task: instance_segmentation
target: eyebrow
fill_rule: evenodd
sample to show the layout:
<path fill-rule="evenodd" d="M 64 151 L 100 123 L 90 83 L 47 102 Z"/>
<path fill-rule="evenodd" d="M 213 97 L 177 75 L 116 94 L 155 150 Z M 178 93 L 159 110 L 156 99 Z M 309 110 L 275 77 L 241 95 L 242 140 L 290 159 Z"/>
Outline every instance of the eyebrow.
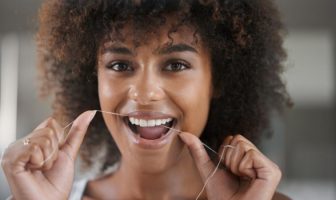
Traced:
<path fill-rule="evenodd" d="M 160 55 L 165 54 L 169 54 L 177 52 L 182 52 L 189 51 L 194 53 L 198 53 L 198 51 L 193 47 L 189 45 L 185 44 L 174 44 L 176 45 L 171 45 L 165 46 L 161 48 L 159 48 L 156 50 L 154 51 Z"/>
<path fill-rule="evenodd" d="M 154 53 L 161 55 L 165 54 L 169 54 L 177 52 L 183 52 L 187 51 L 195 53 L 198 53 L 198 51 L 193 47 L 189 45 L 185 44 L 175 44 L 173 45 L 169 45 L 159 48 L 154 51 Z M 104 47 L 102 54 L 109 53 L 121 54 L 128 55 L 135 55 L 135 53 L 131 50 L 125 47 L 106 47 L 105 49 Z"/>
<path fill-rule="evenodd" d="M 104 48 L 102 54 L 109 53 L 121 54 L 128 55 L 134 55 L 134 53 L 129 49 L 125 47 L 106 47 L 108 48 Z"/>

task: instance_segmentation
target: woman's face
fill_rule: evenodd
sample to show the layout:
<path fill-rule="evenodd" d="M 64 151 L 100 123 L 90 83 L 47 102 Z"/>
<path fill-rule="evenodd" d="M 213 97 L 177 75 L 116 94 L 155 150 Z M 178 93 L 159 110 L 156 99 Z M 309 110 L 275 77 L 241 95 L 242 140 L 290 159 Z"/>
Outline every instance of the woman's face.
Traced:
<path fill-rule="evenodd" d="M 103 111 L 119 113 L 128 116 L 120 117 L 104 113 L 104 120 L 118 147 L 121 152 L 123 161 L 130 162 L 138 166 L 143 166 L 147 169 L 154 170 L 161 170 L 174 164 L 179 158 L 183 151 L 183 145 L 175 131 L 165 128 L 165 126 L 184 131 L 200 136 L 207 121 L 212 90 L 211 81 L 211 64 L 209 53 L 200 40 L 195 44 L 194 29 L 187 27 L 180 27 L 177 32 L 171 34 L 173 44 L 168 36 L 170 24 L 161 27 L 155 34 L 149 35 L 147 42 L 135 48 L 133 41 L 131 26 L 126 26 L 122 32 L 127 40 L 114 42 L 106 42 L 101 45 L 98 55 L 98 81 L 100 104 Z"/>

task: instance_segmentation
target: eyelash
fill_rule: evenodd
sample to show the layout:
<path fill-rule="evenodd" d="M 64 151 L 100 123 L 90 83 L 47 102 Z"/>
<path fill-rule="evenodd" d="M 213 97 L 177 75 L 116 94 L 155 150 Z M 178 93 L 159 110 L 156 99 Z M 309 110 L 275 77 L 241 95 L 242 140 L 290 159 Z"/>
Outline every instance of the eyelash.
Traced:
<path fill-rule="evenodd" d="M 165 67 L 163 67 L 163 71 L 174 72 L 184 71 L 185 70 L 190 69 L 190 65 L 184 62 L 180 61 L 170 61 L 166 62 Z M 117 72 L 127 72 L 134 71 L 134 69 L 129 62 L 125 61 L 117 61 L 107 65 L 106 68 Z M 123 65 L 122 69 L 120 69 L 120 65 Z M 179 65 L 178 66 L 178 67 L 175 66 Z"/>
<path fill-rule="evenodd" d="M 125 61 L 115 61 L 117 62 L 113 62 L 107 65 L 106 68 L 112 70 L 116 71 L 117 72 L 133 71 L 133 69 L 130 64 L 131 63 L 129 63 Z M 122 69 L 120 69 L 119 66 L 122 65 L 125 67 Z"/>
<path fill-rule="evenodd" d="M 169 62 L 168 62 L 165 66 L 163 70 L 166 71 L 177 72 L 185 70 L 190 69 L 190 65 L 184 62 L 180 61 L 171 61 Z M 179 66 L 178 69 L 174 68 L 176 69 L 172 69 L 172 65 L 176 65 L 174 66 L 178 65 Z M 170 68 L 168 71 L 167 68 Z"/>

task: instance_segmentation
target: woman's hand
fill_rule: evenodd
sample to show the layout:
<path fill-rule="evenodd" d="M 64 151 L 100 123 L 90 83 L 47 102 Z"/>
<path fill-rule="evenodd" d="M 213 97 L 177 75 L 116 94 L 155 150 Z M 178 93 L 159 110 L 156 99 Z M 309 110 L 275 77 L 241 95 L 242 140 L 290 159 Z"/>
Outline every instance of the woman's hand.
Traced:
<path fill-rule="evenodd" d="M 209 200 L 225 199 L 230 200 L 271 200 L 274 195 L 281 178 L 281 172 L 276 164 L 275 164 L 261 153 L 256 147 L 255 145 L 241 135 L 227 136 L 218 153 L 220 159 L 222 155 L 222 162 L 228 171 L 219 169 L 209 181 L 205 189 Z M 189 149 L 196 164 L 204 183 L 211 174 L 212 174 L 216 167 L 210 159 L 199 138 L 189 133 L 184 132 L 180 134 L 181 139 L 185 142 Z M 232 181 L 233 180 L 232 174 L 240 178 L 238 181 Z"/>
<path fill-rule="evenodd" d="M 70 193 L 72 186 L 74 174 L 74 162 L 83 139 L 88 127 L 96 112 L 94 111 L 88 111 L 81 114 L 73 123 L 66 138 L 63 129 L 54 119 L 50 118 L 41 123 L 34 131 L 24 138 L 16 141 L 8 147 L 4 153 L 1 164 L 9 184 L 14 199 L 19 200 L 23 199 L 28 200 L 66 200 Z"/>

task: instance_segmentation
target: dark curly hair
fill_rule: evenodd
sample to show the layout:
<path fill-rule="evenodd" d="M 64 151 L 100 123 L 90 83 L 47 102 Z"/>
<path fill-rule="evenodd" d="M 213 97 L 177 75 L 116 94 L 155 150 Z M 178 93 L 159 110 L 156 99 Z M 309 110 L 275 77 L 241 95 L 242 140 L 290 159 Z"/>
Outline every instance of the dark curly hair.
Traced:
<path fill-rule="evenodd" d="M 134 25 L 135 45 L 139 46 L 147 40 L 146 33 L 153 32 L 160 26 L 166 24 L 166 17 L 172 14 L 177 15 L 178 19 L 170 29 L 168 36 L 183 25 L 192 26 L 195 30 L 194 36 L 198 35 L 210 51 L 212 63 L 212 82 L 215 93 L 215 97 L 211 100 L 210 112 L 206 127 L 201 136 L 202 141 L 214 149 L 218 149 L 226 135 L 239 133 L 256 143 L 265 130 L 269 130 L 270 112 L 274 110 L 280 111 L 291 103 L 280 75 L 283 70 L 282 62 L 286 57 L 286 53 L 282 47 L 284 30 L 277 10 L 272 0 L 141 0 L 137 1 L 131 0 L 48 0 L 43 5 L 40 11 L 40 23 L 37 39 L 39 58 L 39 67 L 43 83 L 41 89 L 43 95 L 54 94 L 53 110 L 55 116 L 67 121 L 71 121 L 82 112 L 91 109 L 100 109 L 98 95 L 96 70 L 98 49 L 107 35 L 110 40 L 124 40 L 120 31 L 130 20 Z M 81 149 L 81 158 L 90 166 L 95 152 L 103 143 L 108 144 L 107 154 L 103 159 L 103 168 L 112 165 L 120 158 L 120 154 L 101 117 L 97 116 L 92 123 Z"/>

